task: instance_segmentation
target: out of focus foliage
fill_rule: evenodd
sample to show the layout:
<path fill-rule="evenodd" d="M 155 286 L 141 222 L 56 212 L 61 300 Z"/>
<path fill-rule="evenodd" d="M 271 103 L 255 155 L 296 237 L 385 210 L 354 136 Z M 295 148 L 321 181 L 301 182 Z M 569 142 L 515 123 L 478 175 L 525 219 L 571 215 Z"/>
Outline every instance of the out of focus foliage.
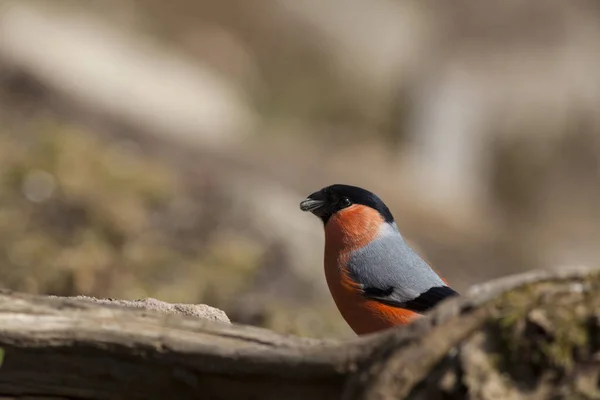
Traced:
<path fill-rule="evenodd" d="M 133 299 L 153 296 L 165 301 L 206 303 L 235 313 L 237 295 L 246 291 L 269 255 L 265 239 L 248 234 L 240 224 L 221 226 L 233 208 L 218 190 L 211 190 L 210 178 L 205 182 L 184 182 L 174 168 L 145 154 L 134 141 L 109 140 L 81 125 L 62 123 L 52 117 L 45 117 L 26 124 L 28 135 L 6 129 L 0 132 L 0 262 L 0 281 L 3 287 L 26 292 L 65 295 L 85 294 L 94 296 Z M 284 302 L 272 302 L 245 319 L 250 323 L 258 323 L 278 330 L 308 335 L 316 333 L 306 327 L 319 327 L 317 331 L 334 333 L 340 325 L 315 318 L 313 310 Z"/>

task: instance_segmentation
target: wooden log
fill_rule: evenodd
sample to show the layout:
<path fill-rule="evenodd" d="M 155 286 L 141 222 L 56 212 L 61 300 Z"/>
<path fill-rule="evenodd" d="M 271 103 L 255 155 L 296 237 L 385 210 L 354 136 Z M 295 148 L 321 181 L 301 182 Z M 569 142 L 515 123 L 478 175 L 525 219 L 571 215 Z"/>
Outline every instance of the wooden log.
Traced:
<path fill-rule="evenodd" d="M 537 398 L 531 395 L 594 395 L 597 391 L 600 343 L 598 317 L 600 271 L 592 268 L 570 268 L 550 271 L 540 271 L 504 278 L 475 288 L 468 294 L 445 302 L 413 325 L 345 341 L 308 339 L 279 334 L 263 329 L 161 311 L 80 299 L 39 296 L 9 292 L 0 292 L 0 346 L 4 355 L 0 371 L 0 395 L 8 398 L 45 397 L 72 399 L 343 399 L 351 400 L 463 398 L 468 399 Z"/>

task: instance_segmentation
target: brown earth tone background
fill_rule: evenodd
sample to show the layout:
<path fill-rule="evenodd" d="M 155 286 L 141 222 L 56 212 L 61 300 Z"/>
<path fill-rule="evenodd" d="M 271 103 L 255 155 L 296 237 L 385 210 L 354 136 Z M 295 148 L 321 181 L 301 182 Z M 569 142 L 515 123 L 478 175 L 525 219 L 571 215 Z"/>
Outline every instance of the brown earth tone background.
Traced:
<path fill-rule="evenodd" d="M 447 3 L 442 1 L 292 0 L 239 1 L 142 0 L 76 1 L 0 0 L 0 286 L 21 291 L 68 296 L 83 295 L 131 300 L 150 297 L 173 303 L 205 303 L 223 309 L 232 321 L 313 337 L 353 337 L 336 311 L 325 286 L 322 271 L 323 234 L 319 221 L 297 209 L 304 195 L 333 182 L 356 184 L 378 193 L 391 208 L 405 237 L 460 291 L 485 280 L 525 270 L 576 264 L 598 265 L 600 222 L 600 45 L 600 7 L 592 0 L 529 2 L 514 0 L 492 5 L 470 0 Z"/>

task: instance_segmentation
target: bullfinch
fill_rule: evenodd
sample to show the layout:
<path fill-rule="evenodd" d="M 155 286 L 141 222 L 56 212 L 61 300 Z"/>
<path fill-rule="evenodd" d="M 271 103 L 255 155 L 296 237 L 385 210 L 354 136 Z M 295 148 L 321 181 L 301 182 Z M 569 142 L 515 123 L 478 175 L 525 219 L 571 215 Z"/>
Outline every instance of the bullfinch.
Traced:
<path fill-rule="evenodd" d="M 357 335 L 362 335 L 409 323 L 448 297 L 458 295 L 404 240 L 389 209 L 378 196 L 364 189 L 351 185 L 333 184 L 313 193 L 300 203 L 300 210 L 316 215 L 323 222 L 325 234 L 324 265 L 326 281 L 335 303 L 342 316 Z"/>

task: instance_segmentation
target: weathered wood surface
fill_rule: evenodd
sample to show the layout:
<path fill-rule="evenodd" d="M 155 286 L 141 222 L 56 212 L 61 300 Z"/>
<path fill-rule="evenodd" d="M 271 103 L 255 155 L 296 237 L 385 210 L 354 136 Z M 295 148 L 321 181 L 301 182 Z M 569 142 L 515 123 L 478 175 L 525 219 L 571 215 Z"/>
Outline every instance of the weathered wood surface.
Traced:
<path fill-rule="evenodd" d="M 346 341 L 321 341 L 282 335 L 262 329 L 141 308 L 92 302 L 80 299 L 37 296 L 7 292 L 0 292 L 0 346 L 5 351 L 0 373 L 0 398 L 129 399 L 343 399 L 347 400 L 420 399 L 442 399 L 599 398 L 600 342 L 599 306 L 600 270 L 588 268 L 566 268 L 552 271 L 541 271 L 505 278 L 474 288 L 469 294 L 443 303 L 424 318 L 410 326 Z"/>

